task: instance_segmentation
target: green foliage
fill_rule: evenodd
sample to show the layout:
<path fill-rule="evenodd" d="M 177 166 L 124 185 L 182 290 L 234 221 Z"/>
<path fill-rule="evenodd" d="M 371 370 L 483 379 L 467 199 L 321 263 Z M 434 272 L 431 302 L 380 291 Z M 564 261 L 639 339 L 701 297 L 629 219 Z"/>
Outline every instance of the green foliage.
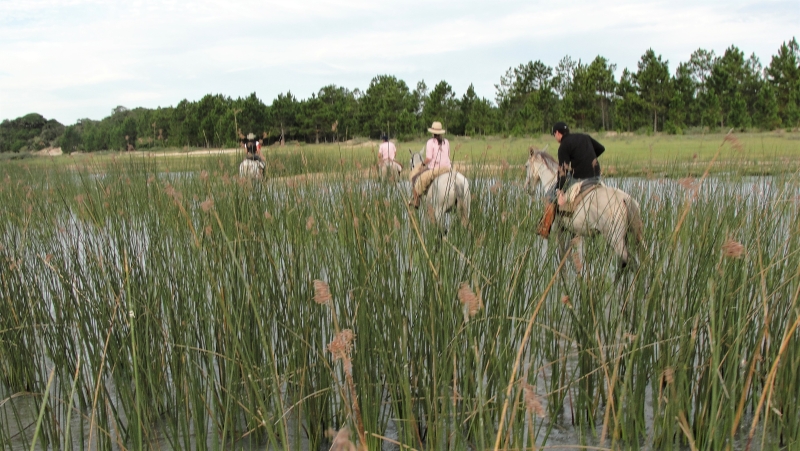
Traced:
<path fill-rule="evenodd" d="M 476 135 L 533 136 L 548 132 L 555 121 L 566 121 L 577 129 L 679 134 L 691 130 L 793 128 L 800 126 L 800 47 L 795 38 L 782 44 L 765 69 L 755 55 L 746 58 L 743 51 L 732 45 L 720 56 L 705 49 L 698 49 L 670 75 L 668 62 L 650 48 L 642 55 L 635 71 L 624 68 L 618 80 L 615 75 L 618 66 L 599 54 L 588 65 L 565 55 L 553 68 L 538 59 L 508 69 L 496 85 L 494 102 L 478 96 L 472 84 L 461 97 L 444 79 L 431 89 L 421 80 L 412 91 L 407 82 L 389 74 L 374 77 L 365 91 L 328 84 L 304 100 L 287 90 L 267 104 L 253 93 L 243 99 L 210 94 L 197 101 L 183 100 L 174 106 L 154 109 L 117 107 L 103 120 L 82 119 L 66 128 L 35 113 L 0 124 L 0 152 L 34 151 L 52 145 L 61 145 L 65 152 L 83 151 L 210 147 L 235 147 L 246 134 L 255 133 L 265 145 L 295 141 L 307 143 L 336 143 L 358 137 L 377 139 L 384 133 L 403 140 L 421 138 L 433 121 L 441 121 L 450 135 Z"/>
<path fill-rule="evenodd" d="M 773 56 L 770 65 L 765 70 L 769 82 L 774 89 L 778 107 L 778 114 L 784 125 L 793 127 L 797 127 L 800 122 L 800 46 L 794 37 L 789 43 L 784 42 L 779 49 L 777 55 Z"/>
<path fill-rule="evenodd" d="M 653 132 L 658 132 L 658 115 L 665 110 L 670 99 L 672 89 L 668 66 L 668 61 L 662 61 L 660 54 L 657 57 L 652 49 L 648 49 L 641 58 L 638 64 L 638 71 L 634 76 L 642 99 L 648 107 L 652 114 L 653 120 Z"/>
<path fill-rule="evenodd" d="M 9 152 L 32 151 L 39 150 L 56 144 L 60 136 L 64 130 L 64 126 L 55 120 L 48 120 L 35 112 L 12 120 L 4 120 L 0 125 L 0 152 Z"/>

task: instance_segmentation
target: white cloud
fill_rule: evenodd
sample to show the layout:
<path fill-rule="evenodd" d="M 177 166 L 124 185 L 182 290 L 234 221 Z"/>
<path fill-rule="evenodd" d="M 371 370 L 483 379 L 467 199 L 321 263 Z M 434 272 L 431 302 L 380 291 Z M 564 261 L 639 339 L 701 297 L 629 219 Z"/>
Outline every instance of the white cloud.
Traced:
<path fill-rule="evenodd" d="M 303 97 L 330 83 L 365 89 L 372 75 L 385 72 L 403 78 L 411 86 L 424 77 L 430 86 L 444 78 L 460 93 L 473 81 L 480 96 L 493 97 L 493 86 L 508 67 L 538 58 L 553 66 L 564 54 L 586 61 L 601 53 L 622 68 L 634 69 L 640 56 L 650 46 L 669 60 L 673 69 L 699 46 L 720 52 L 733 43 L 747 54 L 755 52 L 766 64 L 782 42 L 791 38 L 800 19 L 796 2 L 774 1 L 769 3 L 706 1 L 637 2 L 630 0 L 600 3 L 583 0 L 564 5 L 520 0 L 426 2 L 419 0 L 379 2 L 363 0 L 238 1 L 200 0 L 194 2 L 145 0 L 110 3 L 90 0 L 6 0 L 0 6 L 0 118 L 15 117 L 33 110 L 70 124 L 80 117 L 102 117 L 117 104 L 154 107 L 174 104 L 182 98 L 195 99 L 211 91 L 236 96 L 256 91 L 266 102 L 289 89 Z"/>

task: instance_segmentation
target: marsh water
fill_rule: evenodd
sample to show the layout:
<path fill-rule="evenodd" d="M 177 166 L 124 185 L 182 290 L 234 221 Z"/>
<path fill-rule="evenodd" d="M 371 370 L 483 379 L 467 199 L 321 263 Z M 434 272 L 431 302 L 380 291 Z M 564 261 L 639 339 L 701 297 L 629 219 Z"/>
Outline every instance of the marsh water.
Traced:
<path fill-rule="evenodd" d="M 413 298 L 440 288 L 431 287 L 432 280 L 413 275 L 425 267 L 418 248 L 411 244 L 421 236 L 435 255 L 451 252 L 448 247 L 466 249 L 445 257 L 429 257 L 427 261 L 458 261 L 458 269 L 453 271 L 461 278 L 448 283 L 451 288 L 471 276 L 473 286 L 494 285 L 490 278 L 502 280 L 494 295 L 508 293 L 508 299 L 524 299 L 531 302 L 541 295 L 557 264 L 553 250 L 531 233 L 541 209 L 538 199 L 523 191 L 521 181 L 487 177 L 473 181 L 474 202 L 481 204 L 473 209 L 479 225 L 469 233 L 480 234 L 478 245 L 468 244 L 467 231 L 452 223 L 444 245 L 426 219 L 423 209 L 416 216 L 422 227 L 420 233 L 405 225 L 412 223 L 406 209 L 395 207 L 407 198 L 408 184 L 402 183 L 398 186 L 366 181 L 351 185 L 339 182 L 302 186 L 292 191 L 249 188 L 238 194 L 246 199 L 237 201 L 246 205 L 230 212 L 243 218 L 249 214 L 244 208 L 253 208 L 262 216 L 269 216 L 271 224 L 288 224 L 290 228 L 272 234 L 275 244 L 276 251 L 270 254 L 270 279 L 254 283 L 258 274 L 250 265 L 260 268 L 261 255 L 249 255 L 248 242 L 254 242 L 256 223 L 238 219 L 228 222 L 238 229 L 226 237 L 227 241 L 208 262 L 197 261 L 193 252 L 171 250 L 192 246 L 191 241 L 204 233 L 209 236 L 217 231 L 208 232 L 220 219 L 201 212 L 204 197 L 176 199 L 189 210 L 198 212 L 196 217 L 178 212 L 170 224 L 162 224 L 158 215 L 137 216 L 135 207 L 128 211 L 123 208 L 114 213 L 126 218 L 120 222 L 108 217 L 104 219 L 79 206 L 65 209 L 56 214 L 46 213 L 43 223 L 8 223 L 2 228 L 5 257 L 14 264 L 3 267 L 7 271 L 17 271 L 19 275 L 12 283 L 26 298 L 14 312 L 36 310 L 39 318 L 58 318 L 51 324 L 40 324 L 42 336 L 35 332 L 25 336 L 19 345 L 43 354 L 27 356 L 32 368 L 21 373 L 35 375 L 36 380 L 28 386 L 8 383 L 7 377 L 0 386 L 0 437 L 4 449 L 30 449 L 41 407 L 41 394 L 48 384 L 47 378 L 55 368 L 65 365 L 73 371 L 57 371 L 51 385 L 62 389 L 50 392 L 50 408 L 45 409 L 45 415 L 50 417 L 47 439 L 38 438 L 39 447 L 85 449 L 92 447 L 115 449 L 132 449 L 133 425 L 130 413 L 147 405 L 138 399 L 137 390 L 143 383 L 134 381 L 136 364 L 121 374 L 114 368 L 127 366 L 126 360 L 138 352 L 135 346 L 168 347 L 183 343 L 206 344 L 209 350 L 193 363 L 199 370 L 198 376 L 175 375 L 181 365 L 169 361 L 171 349 L 160 350 L 165 362 L 149 362 L 156 367 L 162 365 L 166 368 L 151 388 L 152 396 L 168 398 L 162 405 L 171 406 L 171 410 L 145 415 L 153 420 L 137 428 L 145 432 L 143 446 L 155 449 L 279 449 L 278 443 L 289 449 L 306 449 L 310 447 L 309 436 L 325 428 L 308 424 L 311 417 L 301 413 L 303 402 L 311 396 L 320 396 L 317 392 L 308 395 L 298 381 L 307 365 L 323 365 L 319 356 L 325 354 L 324 346 L 333 338 L 338 327 L 324 321 L 308 321 L 299 314 L 286 315 L 281 318 L 296 324 L 249 324 L 247 315 L 233 321 L 247 326 L 244 331 L 226 326 L 229 319 L 221 317 L 226 310 L 214 308 L 244 278 L 248 284 L 254 284 L 251 293 L 258 293 L 258 287 L 270 287 L 263 299 L 274 298 L 283 303 L 310 303 L 311 293 L 306 289 L 297 291 L 294 280 L 336 280 L 363 264 L 364 255 L 381 253 L 376 246 L 356 237 L 351 239 L 343 229 L 344 224 L 321 215 L 338 207 L 356 209 L 348 205 L 348 196 L 362 197 L 376 205 L 372 211 L 361 205 L 363 214 L 349 226 L 357 229 L 367 224 L 385 207 L 387 216 L 402 224 L 389 230 L 375 230 L 375 236 L 390 236 L 384 243 L 391 261 L 373 273 L 366 267 L 364 279 L 380 278 L 383 289 L 392 291 L 391 297 L 399 299 Z M 529 419 L 520 423 L 525 431 L 520 434 L 523 446 L 531 447 L 531 436 L 538 446 L 567 449 L 573 446 L 592 446 L 600 449 L 612 446 L 611 439 L 599 440 L 608 427 L 605 395 L 595 395 L 594 418 L 587 419 L 585 414 L 578 411 L 573 394 L 586 378 L 586 355 L 579 339 L 568 338 L 581 327 L 577 322 L 562 330 L 556 330 L 567 321 L 555 311 L 564 303 L 563 295 L 570 293 L 569 308 L 608 318 L 603 323 L 616 324 L 615 316 L 624 315 L 628 307 L 617 303 L 616 299 L 631 295 L 629 286 L 640 282 L 643 292 L 649 292 L 652 281 L 637 282 L 631 274 L 623 275 L 621 283 L 613 282 L 616 265 L 601 239 L 590 240 L 583 259 L 587 267 L 584 274 L 575 269 L 565 270 L 559 281 L 560 289 L 548 295 L 543 322 L 547 322 L 555 338 L 536 338 L 531 345 L 552 346 L 548 352 L 527 351 L 528 360 L 522 371 L 536 373 L 532 382 L 536 392 L 552 394 L 543 399 L 548 415 L 540 419 L 528 412 Z M 645 218 L 657 218 L 662 214 L 673 215 L 707 199 L 723 199 L 737 204 L 730 207 L 730 214 L 743 217 L 737 224 L 746 224 L 757 229 L 765 211 L 780 203 L 783 212 L 768 238 L 774 242 L 790 242 L 794 233 L 791 227 L 797 216 L 797 203 L 800 193 L 798 184 L 769 177 L 737 178 L 732 180 L 721 177 L 708 179 L 698 189 L 694 180 L 605 179 L 606 184 L 625 190 L 641 201 Z M 265 371 L 275 379 L 267 385 L 271 391 L 261 394 L 261 406 L 281 406 L 285 413 L 269 419 L 280 432 L 256 434 L 251 417 L 258 415 L 250 410 L 259 403 L 240 407 L 245 411 L 231 420 L 215 418 L 223 411 L 236 411 L 229 407 L 222 408 L 227 381 L 235 372 L 224 363 L 227 358 L 204 360 L 226 348 L 214 341 L 224 341 L 221 330 L 228 334 L 248 334 L 245 339 L 260 340 L 270 349 L 264 356 L 272 356 L 273 362 L 256 357 L 246 357 L 267 366 L 280 366 L 292 369 L 283 381 L 279 370 Z M 399 404 L 393 397 L 394 391 L 373 380 L 371 390 L 378 393 L 368 397 L 375 405 L 361 408 L 382 419 L 366 424 L 384 424 L 383 430 L 365 429 L 382 449 L 406 449 L 396 443 L 405 441 L 401 431 L 407 428 L 407 420 L 392 409 Z M 166 311 L 176 307 L 167 304 L 180 303 L 182 307 L 176 310 L 177 318 L 167 315 L 149 327 L 150 340 L 162 337 L 163 343 L 136 343 L 132 337 L 132 321 L 140 315 L 162 318 L 152 312 L 140 310 L 127 303 L 132 297 L 131 290 L 149 291 L 155 285 L 161 290 L 151 296 L 147 307 Z M 665 407 L 652 387 L 658 387 L 656 370 L 648 370 L 653 373 L 643 389 L 637 392 L 641 398 L 626 401 L 640 406 L 644 423 L 637 436 L 649 437 L 657 431 L 655 425 L 663 416 L 657 412 Z M 294 357 L 284 342 L 288 335 L 309 336 L 308 328 L 319 328 L 319 337 L 314 341 L 318 349 L 309 354 L 310 362 L 302 364 L 291 363 Z M 484 316 L 510 320 L 512 330 L 524 326 L 523 313 L 530 312 L 527 307 L 512 312 L 504 303 L 486 302 Z M 512 271 L 507 275 L 494 265 L 510 268 L 523 265 L 523 258 L 536 261 L 542 276 L 520 282 L 518 291 L 504 290 L 520 277 L 521 270 Z M 432 328 L 423 304 L 413 304 L 420 312 L 408 311 L 407 323 L 391 332 Z M 123 348 L 133 341 L 133 349 L 117 357 L 114 363 L 104 362 L 105 369 L 98 384 L 97 375 L 86 367 L 99 368 L 98 356 L 105 358 L 105 349 L 109 344 Z M 358 317 L 361 306 L 352 292 L 367 288 L 353 286 L 339 292 L 348 301 L 335 312 L 342 317 Z M 712 230 L 717 234 L 736 235 L 736 229 L 715 230 L 713 210 L 706 208 L 704 218 L 695 219 L 695 230 Z M 73 314 L 66 307 L 81 310 L 81 332 L 65 330 L 59 335 L 46 335 L 61 324 L 75 324 L 65 318 Z M 482 390 L 490 386 L 504 386 L 508 379 L 497 381 L 498 375 L 479 370 L 472 384 Z M 312 200 L 328 206 L 299 216 L 298 222 L 281 222 L 281 218 L 293 215 L 303 202 Z M 112 335 L 107 321 L 94 321 L 93 303 L 108 304 L 105 309 L 114 313 L 98 311 L 96 317 L 116 318 L 119 336 Z M 489 336 L 470 336 L 474 348 L 496 353 L 501 352 Z M 332 369 L 328 385 L 320 384 L 319 389 L 335 392 L 345 379 L 343 369 Z M 666 340 L 650 345 L 662 354 L 679 354 L 681 347 Z M 323 406 L 326 411 L 347 412 L 346 402 L 334 397 Z M 609 336 L 642 334 L 624 326 L 605 326 Z M 794 255 L 795 248 L 777 246 L 779 254 L 770 256 L 770 261 L 781 261 Z M 654 446 L 645 438 L 630 443 L 616 437 L 614 446 Z M 472 415 L 457 414 L 436 424 L 471 421 Z M 698 369 L 707 364 L 699 354 L 682 362 Z M 343 421 L 341 412 L 331 415 L 339 424 L 326 423 L 325 427 L 336 427 L 352 423 L 352 418 Z M 449 439 L 438 437 L 439 443 L 420 440 L 427 449 L 438 449 L 439 445 L 449 443 Z M 488 247 L 493 253 L 479 269 L 471 259 L 480 258 Z M 171 174 L 161 176 L 172 183 L 194 176 L 190 174 Z M 70 336 L 99 337 L 96 343 L 72 342 Z M 205 392 L 183 395 L 175 393 L 192 386 L 205 388 Z M 475 399 L 496 410 L 497 400 L 476 395 Z M 173 418 L 182 406 L 195 413 L 179 420 Z M 518 333 L 515 341 L 502 343 L 503 347 L 515 350 L 522 344 Z M 58 339 L 66 340 L 62 349 L 72 355 L 61 355 L 53 347 Z M 323 244 L 316 244 L 312 238 L 329 232 L 332 237 Z M 454 353 L 453 366 L 457 366 L 456 359 L 473 359 L 468 348 L 465 354 Z M 555 370 L 546 357 L 554 354 L 563 364 Z M 733 449 L 744 449 L 746 436 L 731 442 Z M 666 244 L 652 241 L 645 244 L 645 253 Z M 325 247 L 315 264 L 309 258 L 315 253 L 314 246 Z M 741 424 L 749 424 L 754 414 L 746 411 L 741 417 Z M 760 449 L 761 432 L 757 432 L 751 449 Z M 181 235 L 175 229 L 196 229 L 194 236 Z M 603 280 L 601 290 L 582 278 Z M 204 409 L 209 410 L 209 418 L 197 420 L 195 416 Z M 479 426 L 471 425 L 465 436 L 477 435 Z M 331 442 L 317 439 L 320 449 L 328 449 Z M 216 280 L 206 280 L 194 273 L 213 274 Z M 81 389 L 69 391 L 74 380 L 80 380 Z M 782 439 L 776 436 L 767 442 L 779 447 Z M 98 406 L 85 405 L 98 399 L 97 391 L 103 392 Z M 336 246 L 361 246 L 360 250 L 336 249 Z M 234 291 L 234 295 L 249 299 L 253 295 Z M 693 245 L 675 252 L 694 253 Z M 214 379 L 209 385 L 192 377 Z M 237 273 L 236 264 L 244 267 L 244 276 Z M 790 280 L 776 280 L 777 285 L 794 283 Z M 664 294 L 666 303 L 681 291 L 674 294 Z M 165 237 L 159 233 L 163 227 L 171 230 Z M 368 360 L 357 367 L 362 370 L 372 363 Z M 668 259 L 657 263 L 666 268 L 670 265 Z M 421 363 L 427 359 L 424 349 L 419 356 Z M 439 266 L 443 278 L 447 275 L 446 267 Z M 98 435 L 104 435 L 103 445 L 96 442 Z M 358 321 L 350 322 L 359 335 Z M 298 238 L 301 234 L 311 236 L 311 241 Z M 238 249 L 225 254 L 234 242 Z M 189 288 L 181 279 L 200 287 Z M 689 416 L 699 414 L 690 408 L 686 411 Z M 401 337 L 391 336 L 384 339 L 401 341 Z M 2 295 L 9 296 L 16 291 L 8 289 Z M 415 368 L 409 371 L 425 374 L 424 370 Z M 424 416 L 416 418 L 426 428 Z M 460 402 L 457 395 L 453 395 L 452 404 Z M 554 378 L 568 381 L 561 384 L 553 382 Z M 210 307 L 194 307 L 192 303 L 204 304 Z M 251 249 L 264 249 L 264 242 Z M 442 338 L 446 348 L 451 338 Z M 205 334 L 189 341 L 193 334 Z M 32 308 L 30 302 L 44 304 Z M 418 267 L 412 268 L 411 261 L 417 261 Z M 481 362 L 480 355 L 475 355 L 475 362 Z M 566 396 L 551 396 L 566 391 Z M 241 347 L 236 352 L 250 352 Z M 608 374 L 602 383 L 609 384 Z M 464 425 L 452 424 L 455 430 Z M 3 352 L 16 352 L 7 347 Z M 599 300 L 589 300 L 594 296 L 600 296 Z M 7 369 L 11 363 L 1 362 Z M 160 383 L 163 393 L 156 391 Z M 380 375 L 381 368 L 372 368 Z M 235 255 L 239 260 L 228 261 Z M 80 370 L 77 362 L 84 362 Z M 380 224 L 391 224 L 389 219 Z M 386 261 L 386 256 L 375 259 Z M 234 434 L 229 439 L 225 432 Z M 512 233 L 499 231 L 513 229 Z M 614 344 L 623 350 L 623 344 Z M 215 402 L 205 400 L 217 397 Z M 16 362 L 25 361 L 17 356 Z M 328 421 L 331 416 L 321 415 Z M 6 303 L 16 302 L 6 298 Z"/>

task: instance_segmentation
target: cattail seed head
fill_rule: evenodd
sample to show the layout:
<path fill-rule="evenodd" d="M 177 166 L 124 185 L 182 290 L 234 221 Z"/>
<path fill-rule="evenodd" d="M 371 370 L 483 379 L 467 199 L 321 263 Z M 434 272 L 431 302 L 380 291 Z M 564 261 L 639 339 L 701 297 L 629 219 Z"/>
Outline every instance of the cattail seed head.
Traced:
<path fill-rule="evenodd" d="M 354 339 L 354 333 L 349 329 L 345 329 L 338 333 L 328 345 L 328 350 L 333 355 L 335 360 L 344 359 L 347 363 L 352 349 L 352 343 Z"/>
<path fill-rule="evenodd" d="M 208 197 L 205 201 L 200 204 L 201 208 L 204 212 L 209 212 L 210 210 L 214 208 L 214 200 L 210 197 Z"/>
<path fill-rule="evenodd" d="M 526 382 L 522 381 L 522 386 L 524 394 L 524 399 L 527 411 L 532 414 L 536 415 L 540 418 L 545 418 L 545 411 L 542 405 L 539 397 L 536 393 L 535 388 Z"/>
<path fill-rule="evenodd" d="M 465 306 L 469 318 L 475 316 L 483 307 L 482 299 L 477 295 L 475 294 L 467 283 L 461 283 L 458 293 L 459 301 Z"/>
<path fill-rule="evenodd" d="M 674 370 L 669 367 L 662 371 L 662 372 L 661 376 L 662 384 L 666 384 L 671 385 L 674 381 Z"/>
<path fill-rule="evenodd" d="M 745 248 L 742 244 L 734 240 L 729 238 L 722 246 L 723 256 L 731 258 L 740 258 L 744 253 Z"/>
<path fill-rule="evenodd" d="M 320 305 L 329 303 L 332 299 L 328 284 L 326 282 L 319 280 L 313 280 L 314 290 L 314 294 L 313 300 Z"/>

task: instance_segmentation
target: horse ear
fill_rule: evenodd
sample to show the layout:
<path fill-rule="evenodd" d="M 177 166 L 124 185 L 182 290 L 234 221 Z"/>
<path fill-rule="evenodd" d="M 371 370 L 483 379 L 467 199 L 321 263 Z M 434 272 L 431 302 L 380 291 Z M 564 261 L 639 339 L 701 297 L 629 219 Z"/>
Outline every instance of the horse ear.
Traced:
<path fill-rule="evenodd" d="M 413 156 L 413 154 L 411 150 L 409 149 L 407 149 L 410 155 Z"/>
<path fill-rule="evenodd" d="M 545 148 L 542 149 L 542 151 L 546 151 L 549 147 L 549 143 L 547 144 L 546 144 Z"/>
<path fill-rule="evenodd" d="M 532 157 L 533 156 L 535 151 L 533 146 L 530 146 L 529 149 L 529 155 Z"/>

